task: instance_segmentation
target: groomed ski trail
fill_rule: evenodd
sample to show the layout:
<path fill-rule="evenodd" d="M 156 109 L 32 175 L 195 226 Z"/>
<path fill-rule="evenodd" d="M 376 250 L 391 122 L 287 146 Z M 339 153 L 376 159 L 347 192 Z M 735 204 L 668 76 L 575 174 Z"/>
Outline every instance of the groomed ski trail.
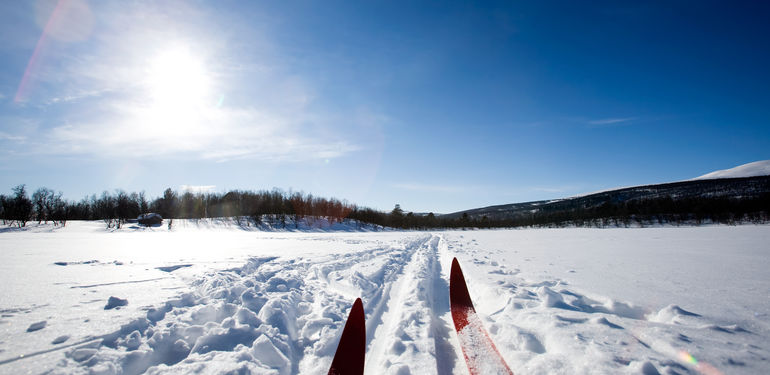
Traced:
<path fill-rule="evenodd" d="M 391 285 L 385 306 L 386 310 L 381 316 L 381 324 L 377 325 L 367 353 L 366 374 L 418 374 L 427 373 L 450 374 L 454 372 L 457 361 L 456 349 L 451 341 L 449 321 L 447 321 L 449 308 L 448 299 L 448 285 L 442 274 L 442 269 L 438 254 L 439 236 L 431 235 L 414 252 L 402 275 Z"/>
<path fill-rule="evenodd" d="M 125 323 L 118 331 L 84 338 L 83 344 L 52 349 L 64 351 L 65 357 L 49 373 L 58 374 L 221 373 L 280 374 L 326 373 L 332 360 L 347 315 L 356 297 L 362 297 L 368 326 L 387 299 L 388 292 L 414 254 L 431 236 L 410 236 L 393 241 L 368 241 L 367 249 L 361 251 L 294 257 L 254 257 L 241 267 L 210 272 L 191 281 L 190 290 L 159 306 L 148 307 L 146 315 Z"/>
<path fill-rule="evenodd" d="M 447 272 L 443 272 L 439 254 L 440 236 L 429 234 L 404 236 L 401 240 L 385 242 L 373 241 L 363 251 L 283 258 L 279 256 L 254 257 L 241 267 L 210 272 L 190 282 L 190 291 L 159 306 L 148 307 L 146 315 L 126 323 L 118 331 L 90 337 L 81 345 L 56 349 L 64 351 L 65 357 L 51 373 L 159 374 L 166 373 L 237 373 L 272 374 L 325 373 L 329 368 L 348 312 L 357 296 L 363 299 L 366 318 L 367 336 L 366 373 L 429 373 L 448 374 L 457 372 L 459 349 L 453 341 L 449 311 Z"/>

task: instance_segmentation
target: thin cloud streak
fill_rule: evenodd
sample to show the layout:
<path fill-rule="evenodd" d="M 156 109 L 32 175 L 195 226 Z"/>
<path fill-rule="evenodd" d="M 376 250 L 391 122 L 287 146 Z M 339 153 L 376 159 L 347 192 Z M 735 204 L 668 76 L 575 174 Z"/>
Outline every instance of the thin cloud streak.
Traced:
<path fill-rule="evenodd" d="M 332 138 L 312 137 L 312 133 L 300 122 L 271 113 L 265 113 L 253 108 L 241 109 L 217 108 L 200 109 L 196 112 L 175 114 L 171 116 L 154 113 L 151 107 L 140 107 L 120 108 L 125 102 L 111 103 L 107 117 L 119 119 L 110 124 L 86 118 L 81 122 L 67 124 L 53 128 L 46 144 L 55 145 L 47 150 L 52 153 L 98 154 L 102 156 L 142 158 L 181 155 L 205 160 L 224 161 L 248 158 L 256 158 L 271 161 L 285 161 L 296 162 L 317 159 L 335 158 L 359 149 L 347 141 Z"/>
<path fill-rule="evenodd" d="M 0 140 L 5 140 L 17 142 L 22 142 L 26 140 L 26 137 L 22 136 L 18 136 L 9 134 L 4 132 L 0 132 Z"/>
<path fill-rule="evenodd" d="M 615 126 L 626 123 L 636 120 L 633 116 L 628 118 L 610 118 L 588 121 L 588 124 L 596 127 L 607 126 Z"/>

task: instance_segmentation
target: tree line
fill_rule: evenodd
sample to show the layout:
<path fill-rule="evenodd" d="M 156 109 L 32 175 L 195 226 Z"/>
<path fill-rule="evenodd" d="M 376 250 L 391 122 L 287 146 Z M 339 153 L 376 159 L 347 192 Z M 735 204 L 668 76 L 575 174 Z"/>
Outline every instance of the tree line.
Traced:
<path fill-rule="evenodd" d="M 670 196 L 624 200 L 608 199 L 602 203 L 586 205 L 570 204 L 558 209 L 542 209 L 500 218 L 463 214 L 459 217 L 453 218 L 438 215 L 406 212 L 398 204 L 389 212 L 359 207 L 339 199 L 318 197 L 308 194 L 278 190 L 262 191 L 235 190 L 224 193 L 194 193 L 189 191 L 179 192 L 167 188 L 160 197 L 148 199 L 145 193 L 127 192 L 119 190 L 86 197 L 79 201 L 70 201 L 62 198 L 62 193 L 42 186 L 29 196 L 25 184 L 12 188 L 12 195 L 0 195 L 0 214 L 3 224 L 22 227 L 32 220 L 42 223 L 52 222 L 56 225 L 65 225 L 68 220 L 103 220 L 108 228 L 120 228 L 128 221 L 146 213 L 154 212 L 167 219 L 196 219 L 222 217 L 249 218 L 258 223 L 267 215 L 285 227 L 290 220 L 296 225 L 305 217 L 324 217 L 333 222 L 340 222 L 346 218 L 369 224 L 405 229 L 546 227 L 573 226 L 620 226 L 662 224 L 700 224 L 706 222 L 732 224 L 741 222 L 766 223 L 770 218 L 770 193 L 755 194 L 747 197 L 715 197 L 707 195 L 675 199 Z"/>
<path fill-rule="evenodd" d="M 88 196 L 79 201 L 63 200 L 61 192 L 57 193 L 45 187 L 39 189 L 29 196 L 25 185 L 18 185 L 12 189 L 13 195 L 0 195 L 0 216 L 4 224 L 21 227 L 32 220 L 42 223 L 51 221 L 56 225 L 65 225 L 67 220 L 103 220 L 109 228 L 120 228 L 128 221 L 147 213 L 159 213 L 163 218 L 196 219 L 222 217 L 251 218 L 258 222 L 266 215 L 272 215 L 285 224 L 288 218 L 293 218 L 295 223 L 306 217 L 325 217 L 332 221 L 341 221 L 358 208 L 347 202 L 332 198 L 315 197 L 311 194 L 286 192 L 276 189 L 269 191 L 247 191 L 237 190 L 224 193 L 194 193 L 189 191 L 179 192 L 167 188 L 161 196 L 154 199 L 148 199 L 145 193 L 127 192 L 120 190 Z"/>

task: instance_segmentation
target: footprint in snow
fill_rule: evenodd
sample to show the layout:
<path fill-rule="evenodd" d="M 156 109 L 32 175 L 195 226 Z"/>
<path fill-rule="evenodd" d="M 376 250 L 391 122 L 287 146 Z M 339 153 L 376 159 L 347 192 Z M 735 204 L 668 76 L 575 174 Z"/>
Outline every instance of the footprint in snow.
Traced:
<path fill-rule="evenodd" d="M 42 322 L 37 322 L 32 324 L 27 328 L 26 332 L 32 332 L 40 330 L 46 327 L 47 321 L 40 321 Z"/>
<path fill-rule="evenodd" d="M 687 319 L 694 319 L 701 318 L 701 315 L 684 309 L 677 305 L 669 305 L 655 313 L 651 314 L 646 317 L 648 321 L 667 324 L 674 324 L 681 323 Z"/>
<path fill-rule="evenodd" d="M 621 326 L 613 323 L 604 317 L 600 317 L 595 319 L 591 322 L 598 324 L 604 325 L 614 329 L 625 329 Z"/>
<path fill-rule="evenodd" d="M 731 334 L 742 333 L 751 333 L 751 332 L 737 325 L 722 326 L 716 325 L 708 325 L 702 328 L 705 328 L 710 329 L 714 331 Z"/>
<path fill-rule="evenodd" d="M 157 269 L 164 272 L 168 272 L 169 273 L 184 267 L 190 267 L 193 265 L 191 264 L 182 264 L 178 265 L 168 266 L 156 267 L 156 269 Z"/>
<path fill-rule="evenodd" d="M 657 369 L 651 362 L 647 361 L 641 366 L 641 371 L 643 375 L 660 375 L 660 373 Z"/>
<path fill-rule="evenodd" d="M 555 315 L 555 318 L 561 322 L 571 324 L 580 324 L 584 323 L 588 321 L 588 319 L 584 318 L 566 317 L 558 315 Z"/>
<path fill-rule="evenodd" d="M 62 335 L 64 336 L 60 336 L 54 339 L 51 344 L 55 345 L 60 344 L 67 341 L 70 337 L 67 335 Z"/>
<path fill-rule="evenodd" d="M 518 338 L 519 343 L 522 348 L 531 352 L 538 354 L 542 354 L 546 353 L 546 348 L 542 343 L 534 334 L 527 332 L 521 332 Z"/>

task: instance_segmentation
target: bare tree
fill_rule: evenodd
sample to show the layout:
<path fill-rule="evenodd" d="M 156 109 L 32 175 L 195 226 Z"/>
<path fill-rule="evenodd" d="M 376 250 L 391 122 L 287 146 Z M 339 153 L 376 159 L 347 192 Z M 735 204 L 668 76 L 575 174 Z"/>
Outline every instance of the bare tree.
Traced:
<path fill-rule="evenodd" d="M 116 202 L 115 198 L 110 195 L 107 191 L 104 191 L 100 197 L 94 201 L 95 210 L 95 216 L 102 219 L 106 224 L 108 229 L 112 227 L 115 222 L 117 218 L 116 211 Z"/>
<path fill-rule="evenodd" d="M 32 200 L 34 207 L 35 214 L 35 218 L 39 224 L 43 222 L 47 223 L 50 218 L 50 216 L 52 205 L 52 201 L 54 194 L 53 190 L 49 189 L 45 187 L 41 187 L 34 192 L 32 196 Z"/>
<path fill-rule="evenodd" d="M 33 211 L 33 202 L 27 197 L 26 186 L 23 184 L 13 188 L 14 195 L 12 199 L 6 199 L 8 206 L 4 208 L 4 211 L 9 211 L 7 214 L 11 221 L 11 225 L 15 224 L 19 227 L 24 227 L 31 216 Z"/>
<path fill-rule="evenodd" d="M 138 194 L 140 213 L 144 214 L 148 212 L 149 210 L 149 204 L 146 198 L 146 195 L 144 191 L 143 191 Z"/>

